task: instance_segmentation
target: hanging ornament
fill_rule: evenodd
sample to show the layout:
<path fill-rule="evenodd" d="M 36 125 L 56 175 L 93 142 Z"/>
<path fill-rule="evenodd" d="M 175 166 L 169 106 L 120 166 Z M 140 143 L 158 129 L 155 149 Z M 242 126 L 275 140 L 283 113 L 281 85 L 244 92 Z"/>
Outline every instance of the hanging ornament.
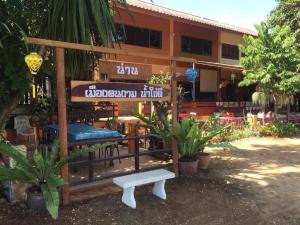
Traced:
<path fill-rule="evenodd" d="M 194 82 L 197 76 L 197 72 L 196 69 L 192 68 L 189 68 L 186 72 L 185 74 L 189 81 L 190 82 Z"/>
<path fill-rule="evenodd" d="M 28 67 L 29 68 L 32 75 L 36 75 L 40 68 L 42 64 L 43 60 L 42 56 L 41 56 L 35 52 L 31 52 L 31 53 L 25 56 L 25 61 Z"/>
<path fill-rule="evenodd" d="M 191 84 L 191 93 L 193 101 L 195 101 L 195 81 L 197 77 L 197 70 L 196 70 L 194 65 L 193 64 L 193 68 L 189 68 L 186 72 L 185 75 L 188 79 Z"/>
<path fill-rule="evenodd" d="M 31 52 L 31 53 L 25 56 L 25 61 L 27 65 L 30 70 L 31 74 L 33 75 L 32 92 L 32 97 L 35 98 L 36 98 L 36 93 L 35 76 L 39 70 L 42 64 L 43 60 L 42 56 L 41 56 L 35 52 Z"/>

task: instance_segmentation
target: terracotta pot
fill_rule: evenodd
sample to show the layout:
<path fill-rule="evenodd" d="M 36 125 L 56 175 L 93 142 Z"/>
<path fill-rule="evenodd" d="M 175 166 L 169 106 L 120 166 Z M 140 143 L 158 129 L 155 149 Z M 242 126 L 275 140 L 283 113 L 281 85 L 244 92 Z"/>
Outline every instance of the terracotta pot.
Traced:
<path fill-rule="evenodd" d="M 46 204 L 42 193 L 41 191 L 34 187 L 31 187 L 27 189 L 27 204 L 29 208 L 37 212 L 39 212 L 43 213 L 47 212 Z"/>
<path fill-rule="evenodd" d="M 198 160 L 191 161 L 187 161 L 179 160 L 179 171 L 180 175 L 187 176 L 191 176 L 197 174 L 198 168 Z"/>
<path fill-rule="evenodd" d="M 198 159 L 199 163 L 198 165 L 199 169 L 206 170 L 204 169 L 208 169 L 210 163 L 211 157 L 210 159 L 210 154 L 208 153 L 200 153 L 198 155 Z"/>

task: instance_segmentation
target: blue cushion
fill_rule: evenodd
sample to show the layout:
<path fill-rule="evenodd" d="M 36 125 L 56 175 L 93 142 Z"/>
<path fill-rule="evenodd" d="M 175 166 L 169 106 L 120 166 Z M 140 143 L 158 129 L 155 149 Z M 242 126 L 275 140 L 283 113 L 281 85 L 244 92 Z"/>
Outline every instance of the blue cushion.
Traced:
<path fill-rule="evenodd" d="M 84 124 L 78 123 L 71 123 L 73 124 L 68 124 L 67 133 L 69 142 L 73 142 L 83 140 L 91 139 L 110 138 L 116 138 L 121 137 L 121 134 L 117 131 L 106 129 L 95 128 L 95 127 Z M 55 123 L 55 125 L 51 125 L 47 127 L 54 130 L 57 134 L 58 132 L 58 127 Z"/>

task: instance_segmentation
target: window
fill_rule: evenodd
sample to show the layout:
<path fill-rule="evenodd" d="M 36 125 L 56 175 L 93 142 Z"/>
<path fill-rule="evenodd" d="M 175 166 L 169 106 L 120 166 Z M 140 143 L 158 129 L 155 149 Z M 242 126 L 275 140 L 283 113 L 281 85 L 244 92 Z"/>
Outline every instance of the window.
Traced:
<path fill-rule="evenodd" d="M 200 55 L 212 56 L 212 41 L 194 38 L 183 36 L 182 35 L 182 40 L 181 45 L 182 43 L 181 49 L 182 47 L 182 52 Z"/>
<path fill-rule="evenodd" d="M 162 32 L 160 31 L 152 30 L 128 25 L 116 24 L 117 36 L 117 41 L 127 44 L 141 46 L 141 47 L 156 48 L 162 48 Z"/>
<path fill-rule="evenodd" d="M 222 44 L 222 58 L 232 59 L 237 60 L 239 59 L 239 50 L 238 46 L 226 44 Z"/>

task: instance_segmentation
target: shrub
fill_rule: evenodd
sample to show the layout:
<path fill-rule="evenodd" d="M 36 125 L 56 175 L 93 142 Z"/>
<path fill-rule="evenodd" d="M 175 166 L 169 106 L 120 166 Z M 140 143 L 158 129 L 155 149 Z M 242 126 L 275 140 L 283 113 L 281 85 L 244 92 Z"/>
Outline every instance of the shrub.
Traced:
<path fill-rule="evenodd" d="M 239 130 L 235 129 L 231 129 L 227 134 L 223 134 L 222 139 L 222 141 L 229 142 L 237 140 L 251 137 L 256 136 L 258 136 L 258 133 L 254 131 L 249 129 Z"/>
<path fill-rule="evenodd" d="M 280 121 L 276 121 L 276 122 L 269 124 L 267 124 L 264 126 L 259 127 L 258 130 L 261 136 L 268 136 L 285 137 L 291 137 L 296 135 L 298 130 L 296 126 L 294 124 Z"/>

